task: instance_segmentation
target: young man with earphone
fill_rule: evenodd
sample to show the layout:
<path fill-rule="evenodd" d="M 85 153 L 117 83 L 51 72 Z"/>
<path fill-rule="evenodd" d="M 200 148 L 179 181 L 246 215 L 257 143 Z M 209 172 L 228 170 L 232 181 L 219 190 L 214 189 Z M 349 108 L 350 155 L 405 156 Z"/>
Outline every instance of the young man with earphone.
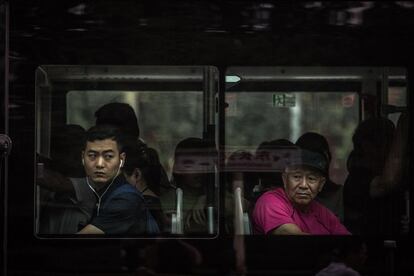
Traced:
<path fill-rule="evenodd" d="M 120 171 L 126 160 L 126 154 L 124 150 L 124 138 L 119 130 L 113 126 L 99 125 L 91 128 L 87 131 L 86 136 L 85 146 L 82 152 L 82 162 L 85 169 L 86 177 L 86 184 L 96 197 L 96 203 L 92 218 L 86 226 L 77 233 L 80 234 L 110 234 L 114 235 L 125 234 L 143 234 L 147 232 L 146 226 L 148 213 L 142 196 L 133 186 L 129 185 Z"/>

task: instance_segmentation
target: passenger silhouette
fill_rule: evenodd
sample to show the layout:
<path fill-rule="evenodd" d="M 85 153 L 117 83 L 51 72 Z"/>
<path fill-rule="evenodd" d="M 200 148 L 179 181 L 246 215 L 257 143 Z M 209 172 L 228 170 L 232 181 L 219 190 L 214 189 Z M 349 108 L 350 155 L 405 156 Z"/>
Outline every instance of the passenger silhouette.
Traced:
<path fill-rule="evenodd" d="M 255 159 L 259 160 L 265 159 L 272 163 L 273 154 L 281 151 L 286 148 L 290 148 L 295 145 L 287 139 L 275 139 L 277 140 L 266 141 L 261 143 L 258 147 L 255 154 Z M 275 188 L 283 186 L 282 176 L 282 172 L 271 170 L 273 171 L 269 171 L 263 172 L 261 171 L 257 174 L 258 180 L 260 183 L 260 190 L 256 197 L 269 190 L 275 189 Z"/>
<path fill-rule="evenodd" d="M 235 204 L 236 188 L 240 188 L 241 196 L 241 200 L 243 212 L 249 214 L 254 198 L 253 188 L 256 186 L 256 175 L 253 167 L 254 155 L 247 151 L 243 150 L 237 150 L 229 155 L 226 164 L 226 173 L 225 210 L 225 229 L 228 234 L 234 234 L 234 221 L 236 213 L 235 210 Z"/>
<path fill-rule="evenodd" d="M 148 147 L 144 144 L 137 145 L 135 143 L 126 148 L 126 153 L 128 157 L 122 170 L 127 181 L 141 192 L 145 200 L 146 205 L 157 222 L 157 223 L 162 233 L 167 229 L 167 219 L 161 207 L 160 194 L 160 181 L 162 168 L 158 158 L 158 155 L 156 151 Z"/>
<path fill-rule="evenodd" d="M 82 150 L 84 141 L 85 129 L 78 125 L 73 124 L 69 124 L 59 127 L 52 129 L 51 142 L 51 158 L 53 161 L 51 169 L 52 169 L 66 176 L 71 177 L 81 177 L 85 176 L 81 161 L 79 159 L 79 155 Z"/>
<path fill-rule="evenodd" d="M 85 174 L 82 165 L 80 157 L 84 143 L 85 131 L 83 128 L 77 125 L 66 125 L 53 129 L 51 141 L 51 160 L 46 163 L 43 169 L 42 175 L 38 176 L 37 183 L 42 187 L 41 191 L 48 190 L 51 197 L 46 201 L 41 199 L 41 204 L 39 230 L 40 234 L 72 234 L 77 232 L 81 226 L 86 224 L 91 218 L 95 202 L 93 195 L 82 181 Z"/>
<path fill-rule="evenodd" d="M 377 213 L 374 206 L 369 194 L 371 181 L 377 176 L 381 174 L 384 168 L 385 162 L 388 156 L 393 138 L 395 128 L 392 122 L 386 118 L 369 118 L 358 125 L 352 138 L 353 144 L 353 149 L 348 158 L 347 165 L 349 173 L 344 185 L 344 222 L 348 229 L 354 234 L 370 235 L 379 233 L 380 229 L 374 227 L 374 225 L 378 226 L 375 218 Z"/>
<path fill-rule="evenodd" d="M 138 138 L 140 137 L 140 130 L 137 117 L 133 108 L 129 104 L 116 102 L 112 102 L 104 105 L 98 109 L 95 113 L 96 120 L 95 125 L 115 125 L 126 135 L 132 136 Z"/>
<path fill-rule="evenodd" d="M 385 162 L 384 169 L 381 175 L 376 176 L 371 183 L 370 188 L 370 193 L 372 197 L 380 197 L 389 193 L 398 188 L 404 182 L 403 175 L 407 172 L 408 166 L 407 158 L 409 157 L 408 144 L 409 116 L 407 112 L 403 112 L 398 119 L 394 137 L 391 145 L 389 154 Z"/>
<path fill-rule="evenodd" d="M 370 184 L 370 211 L 371 211 L 368 225 L 380 229 L 382 234 L 392 235 L 405 234 L 409 233 L 409 195 L 408 191 L 409 183 L 409 171 L 408 162 L 409 158 L 408 141 L 409 121 L 408 112 L 403 112 L 398 119 L 393 140 L 391 144 L 389 154 L 385 161 L 384 167 L 380 175 L 374 177 Z"/>
<path fill-rule="evenodd" d="M 208 197 L 209 193 L 214 193 L 214 178 L 210 177 L 214 175 L 213 166 L 215 156 L 214 147 L 200 138 L 191 137 L 181 140 L 176 146 L 174 155 L 173 176 L 173 184 L 178 188 L 182 189 L 183 195 L 183 211 L 184 233 L 206 233 L 207 229 L 207 220 L 206 209 L 208 202 Z M 171 216 L 176 210 L 176 189 L 161 196 L 162 205 L 166 214 Z"/>

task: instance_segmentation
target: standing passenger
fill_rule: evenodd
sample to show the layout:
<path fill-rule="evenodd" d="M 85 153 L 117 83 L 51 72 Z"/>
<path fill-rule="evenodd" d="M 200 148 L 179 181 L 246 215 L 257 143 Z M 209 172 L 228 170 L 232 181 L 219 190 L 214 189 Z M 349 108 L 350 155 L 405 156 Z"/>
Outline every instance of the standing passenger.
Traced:
<path fill-rule="evenodd" d="M 353 149 L 348 158 L 347 165 L 349 173 L 344 185 L 344 222 L 348 229 L 354 234 L 374 234 L 381 231 L 377 224 L 380 221 L 382 214 L 378 213 L 378 208 L 382 208 L 381 204 L 375 204 L 370 195 L 370 184 L 372 180 L 383 172 L 385 164 L 392 142 L 395 128 L 392 121 L 386 118 L 370 118 L 361 122 L 356 129 L 352 137 Z"/>

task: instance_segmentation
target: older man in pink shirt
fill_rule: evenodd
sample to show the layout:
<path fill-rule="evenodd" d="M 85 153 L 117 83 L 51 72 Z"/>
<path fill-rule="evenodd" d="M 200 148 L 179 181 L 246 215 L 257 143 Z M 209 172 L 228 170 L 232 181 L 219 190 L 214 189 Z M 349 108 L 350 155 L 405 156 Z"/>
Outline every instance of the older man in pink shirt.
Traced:
<path fill-rule="evenodd" d="M 256 234 L 295 235 L 350 235 L 349 231 L 342 225 L 337 217 L 327 208 L 314 200 L 317 194 L 321 191 L 326 180 L 326 176 L 328 172 L 328 164 L 327 157 L 321 153 L 298 149 L 283 172 L 282 176 L 284 188 L 279 188 L 265 193 L 257 200 L 253 213 L 253 220 L 254 230 Z"/>

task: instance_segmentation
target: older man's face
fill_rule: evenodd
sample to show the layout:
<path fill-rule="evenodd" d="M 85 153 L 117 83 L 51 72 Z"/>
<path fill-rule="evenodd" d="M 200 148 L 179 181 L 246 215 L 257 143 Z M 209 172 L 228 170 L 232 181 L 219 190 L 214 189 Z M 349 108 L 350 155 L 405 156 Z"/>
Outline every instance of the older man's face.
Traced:
<path fill-rule="evenodd" d="M 300 166 L 292 167 L 287 169 L 282 175 L 285 189 L 287 196 L 294 206 L 302 210 L 307 208 L 307 207 L 322 189 L 325 182 L 325 178 L 318 172 L 308 168 Z"/>

